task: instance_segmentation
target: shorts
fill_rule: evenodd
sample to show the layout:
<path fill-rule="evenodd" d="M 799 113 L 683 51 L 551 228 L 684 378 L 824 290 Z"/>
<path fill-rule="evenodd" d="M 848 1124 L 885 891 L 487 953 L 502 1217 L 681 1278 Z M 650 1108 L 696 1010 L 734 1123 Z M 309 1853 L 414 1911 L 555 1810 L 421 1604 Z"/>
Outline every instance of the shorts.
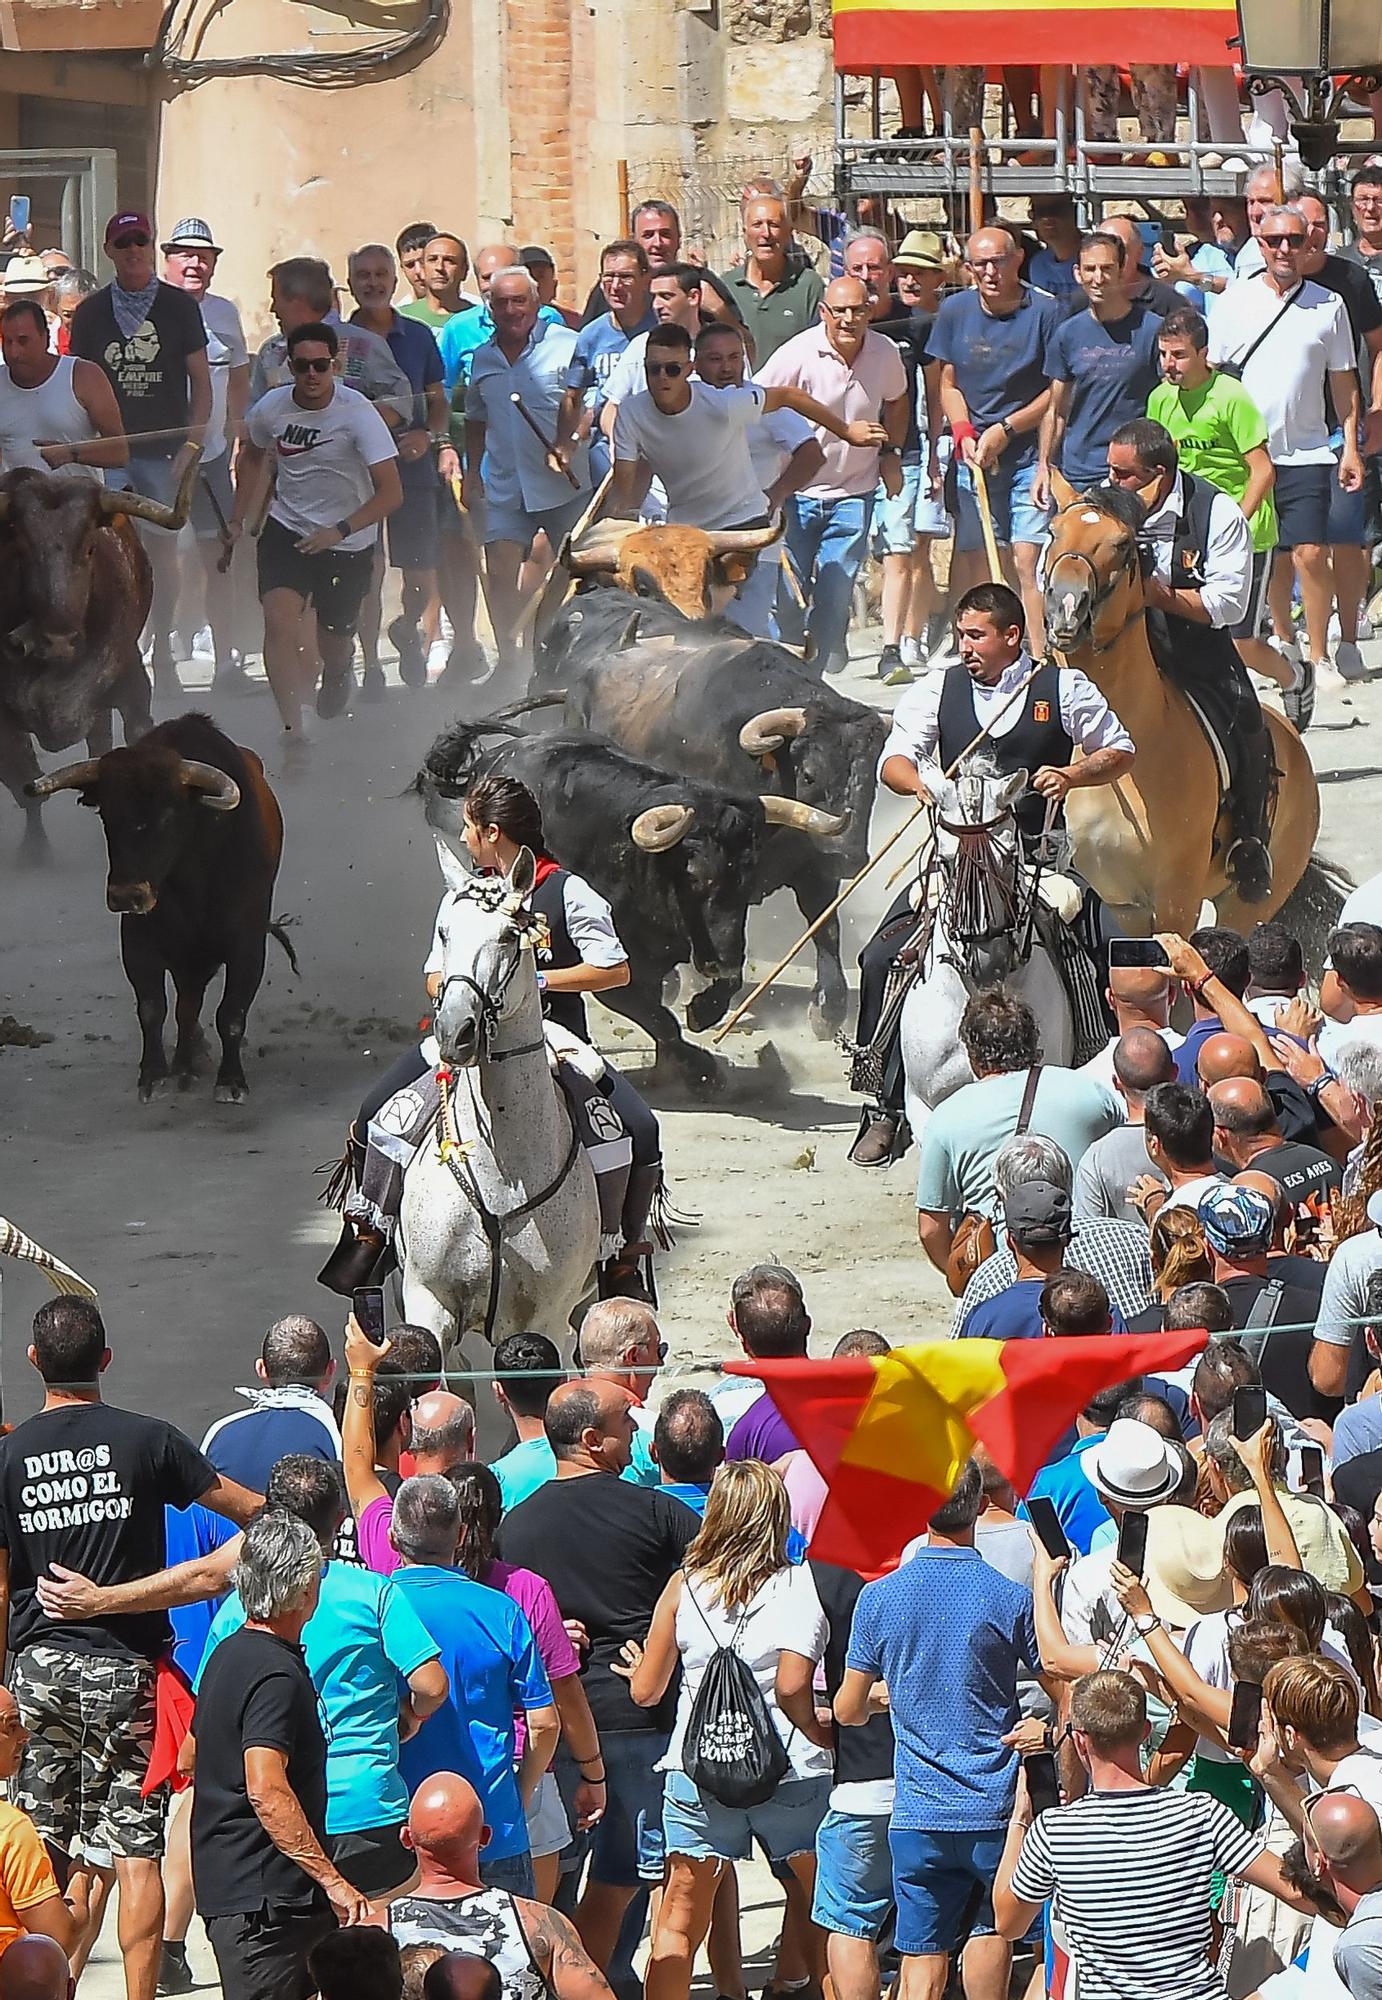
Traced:
<path fill-rule="evenodd" d="M 133 491 L 170 507 L 176 499 L 177 480 L 174 476 L 174 458 L 136 454 L 132 452 L 127 467 L 109 469 L 104 476 L 107 489 Z M 152 523 L 140 522 L 140 529 L 148 528 L 157 534 L 177 532 L 158 528 Z"/>
<path fill-rule="evenodd" d="M 1278 520 L 1278 548 L 1289 549 L 1304 545 L 1327 545 L 1330 508 L 1330 490 L 1336 479 L 1336 466 L 1312 464 L 1278 466 L 1273 496 Z"/>
<path fill-rule="evenodd" d="M 602 1734 L 600 1748 L 606 1772 L 606 1809 L 593 1828 L 575 1831 L 563 1855 L 563 1873 L 578 1872 L 589 1854 L 591 1879 L 626 1889 L 662 1881 L 666 1867 L 663 1833 L 663 1772 L 657 1767 L 669 1743 L 667 1732 L 635 1730 Z M 555 1769 L 569 1821 L 575 1821 L 570 1801 L 580 1777 L 577 1767 L 565 1752 L 559 1752 Z"/>
<path fill-rule="evenodd" d="M 257 551 L 258 592 L 261 602 L 274 589 L 287 589 L 314 607 L 320 626 L 338 636 L 353 636 L 372 576 L 374 547 L 353 551 L 334 549 L 315 555 L 303 555 L 297 548 L 298 534 L 270 515 L 259 539 Z"/>
<path fill-rule="evenodd" d="M 1237 639 L 1251 640 L 1260 636 L 1264 629 L 1267 613 L 1267 598 L 1273 551 L 1254 551 L 1252 559 L 1252 573 L 1251 594 L 1248 609 L 1243 618 L 1230 628 L 1231 636 Z"/>
<path fill-rule="evenodd" d="M 992 1901 L 992 1889 L 1004 1848 L 1007 1828 L 961 1832 L 893 1829 L 889 1833 L 897 1909 L 896 1949 L 903 1956 L 949 1954 L 971 1935 L 992 1935 L 996 1929 Z"/>
<path fill-rule="evenodd" d="M 486 1860 L 482 1852 L 479 1862 L 480 1881 L 485 1887 L 504 1890 L 510 1894 L 532 1900 L 537 1895 L 531 1853 L 525 1849 L 514 1855 Z"/>
<path fill-rule="evenodd" d="M 1331 483 L 1326 531 L 1328 546 L 1333 547 L 1369 548 L 1380 539 L 1378 514 L 1379 488 L 1377 460 L 1372 458 L 1364 458 L 1364 483 L 1356 493 L 1350 493 L 1340 486 L 1336 475 Z"/>
<path fill-rule="evenodd" d="M 436 498 L 435 479 L 424 485 L 404 486 L 401 506 L 387 518 L 386 527 L 389 566 L 402 570 L 434 570 L 439 559 L 440 519 Z M 448 493 L 447 504 L 453 506 Z"/>
<path fill-rule="evenodd" d="M 1046 540 L 1050 510 L 1037 507 L 1029 495 L 1035 471 L 1035 459 L 1025 459 L 1009 467 L 1004 461 L 987 473 L 987 490 L 997 543 L 1010 546 L 1016 543 L 1041 544 Z M 953 460 L 947 482 L 947 498 L 951 500 L 955 523 L 955 550 L 960 553 L 978 552 L 984 547 L 981 519 L 971 469 Z"/>
<path fill-rule="evenodd" d="M 486 547 L 498 542 L 517 543 L 526 557 L 540 531 L 545 531 L 554 550 L 558 549 L 567 534 L 576 524 L 592 497 L 588 492 L 582 492 L 561 505 L 551 509 L 525 510 L 519 502 L 507 503 L 486 499 L 483 541 Z"/>
<path fill-rule="evenodd" d="M 317 1988 L 306 1967 L 306 1955 L 315 1944 L 338 1927 L 330 1909 L 274 1914 L 262 1909 L 254 1913 L 212 1916 L 203 1921 L 217 1963 L 223 2000 L 309 2000 Z"/>
<path fill-rule="evenodd" d="M 331 1860 L 348 1882 L 373 1901 L 396 1891 L 412 1881 L 418 1870 L 417 1856 L 401 1844 L 401 1824 L 393 1824 L 373 1828 L 328 1835 L 325 1845 Z"/>
<path fill-rule="evenodd" d="M 876 1942 L 888 1925 L 895 1908 L 888 1814 L 854 1814 L 828 1809 L 821 1822 L 816 1839 L 817 1866 L 812 1921 L 826 1932 Z"/>
<path fill-rule="evenodd" d="M 155 1719 L 155 1673 L 151 1664 L 138 1658 L 88 1653 L 42 1644 L 27 1648 L 15 1659 L 10 1686 L 29 1736 L 13 1788 L 13 1802 L 27 1812 L 43 1838 L 70 1854 L 106 1850 L 113 1856 L 157 1860 L 163 1854 L 166 1792 L 161 1786 L 146 1798 L 140 1793 L 153 1742 Z"/>
<path fill-rule="evenodd" d="M 745 1808 L 727 1807 L 698 1789 L 681 1770 L 665 1772 L 663 1827 L 667 1853 L 702 1859 L 747 1860 L 756 1839 L 770 1861 L 783 1861 L 814 1849 L 817 1833 L 827 1808 L 831 1778 L 786 1779 L 763 1805 Z"/>
<path fill-rule="evenodd" d="M 526 1815 L 530 1853 L 535 1860 L 561 1852 L 570 1843 L 571 1831 L 555 1776 L 549 1768 L 543 1775 L 528 1807 Z"/>
<path fill-rule="evenodd" d="M 229 524 L 234 508 L 234 496 L 230 474 L 230 453 L 225 451 L 209 463 L 201 463 L 192 491 L 188 520 L 197 541 L 214 541 L 221 539 L 223 523 Z M 223 518 L 218 520 L 208 489 L 214 494 Z"/>

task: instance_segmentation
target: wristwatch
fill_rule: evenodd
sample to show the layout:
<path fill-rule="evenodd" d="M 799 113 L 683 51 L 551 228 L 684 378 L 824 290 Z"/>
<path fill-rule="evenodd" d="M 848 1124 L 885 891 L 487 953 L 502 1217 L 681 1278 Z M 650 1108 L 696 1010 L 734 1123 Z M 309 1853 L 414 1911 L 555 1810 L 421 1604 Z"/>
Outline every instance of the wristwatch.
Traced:
<path fill-rule="evenodd" d="M 356 531 L 348 518 L 343 518 L 336 523 L 336 531 L 344 538 L 348 538 Z"/>
<path fill-rule="evenodd" d="M 890 443 L 879 447 L 880 456 L 902 457 L 901 446 Z"/>
<path fill-rule="evenodd" d="M 1010 419 L 1005 417 L 999 420 L 1001 427 L 1010 441 L 1014 439 L 1016 435 L 1014 427 Z"/>
<path fill-rule="evenodd" d="M 1158 1615 L 1153 1612 L 1136 1615 L 1132 1621 L 1134 1629 L 1139 1636 L 1144 1637 L 1161 1628 L 1162 1621 Z"/>

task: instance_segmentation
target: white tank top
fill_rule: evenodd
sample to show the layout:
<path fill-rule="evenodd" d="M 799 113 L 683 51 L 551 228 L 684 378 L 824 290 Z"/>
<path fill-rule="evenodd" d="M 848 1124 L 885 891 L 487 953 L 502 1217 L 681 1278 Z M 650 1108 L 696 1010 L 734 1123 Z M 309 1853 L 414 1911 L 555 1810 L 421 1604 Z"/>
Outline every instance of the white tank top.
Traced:
<path fill-rule="evenodd" d="M 400 1947 L 415 1943 L 436 1944 L 451 1952 L 460 1952 L 488 1960 L 501 1976 L 504 2000 L 552 2000 L 548 1981 L 536 1965 L 512 1893 L 490 1887 L 460 1899 L 440 1900 L 409 1896 L 394 1899 L 389 1908 L 389 1927 Z"/>
<path fill-rule="evenodd" d="M 13 382 L 7 369 L 0 365 L 0 471 L 25 466 L 49 470 L 34 441 L 80 444 L 99 435 L 88 413 L 78 399 L 73 386 L 74 356 L 58 357 L 52 374 L 37 388 L 23 388 Z M 64 465 L 57 468 L 59 476 L 93 477 L 104 483 L 101 469 L 82 465 Z"/>

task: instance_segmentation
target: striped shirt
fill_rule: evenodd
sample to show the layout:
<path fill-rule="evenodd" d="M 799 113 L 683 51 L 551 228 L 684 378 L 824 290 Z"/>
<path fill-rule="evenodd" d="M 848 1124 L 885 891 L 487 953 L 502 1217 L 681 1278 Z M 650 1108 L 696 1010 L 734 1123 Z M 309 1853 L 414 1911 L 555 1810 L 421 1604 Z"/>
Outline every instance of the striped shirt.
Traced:
<path fill-rule="evenodd" d="M 1227 1989 L 1211 1961 L 1210 1879 L 1214 1870 L 1240 1876 L 1264 1850 L 1263 1837 L 1242 1826 L 1227 1808 L 1207 1794 L 1173 1793 L 1149 1787 L 1123 1792 L 1098 1792 L 1042 1814 L 1025 1836 L 1011 1882 L 1015 1896 L 1036 1903 L 1055 1895 L 1054 1914 L 1078 1966 L 1080 2000 L 1227 2000 Z"/>

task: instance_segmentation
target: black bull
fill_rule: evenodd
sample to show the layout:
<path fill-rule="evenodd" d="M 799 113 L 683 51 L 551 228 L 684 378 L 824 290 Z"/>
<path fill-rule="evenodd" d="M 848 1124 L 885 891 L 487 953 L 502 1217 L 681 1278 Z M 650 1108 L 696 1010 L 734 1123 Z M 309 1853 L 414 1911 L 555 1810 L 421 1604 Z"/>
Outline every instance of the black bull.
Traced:
<path fill-rule="evenodd" d="M 655 599 L 637 602 L 618 589 L 586 591 L 567 606 L 544 637 L 533 682 L 533 702 L 564 701 L 564 723 L 608 737 L 636 756 L 732 790 L 776 794 L 847 819 L 843 837 L 825 843 L 788 826 L 770 828 L 756 857 L 752 901 L 789 888 L 805 921 L 813 922 L 867 858 L 868 831 L 886 725 L 879 713 L 836 692 L 780 645 L 748 638 L 720 620 L 691 622 Z M 814 1031 L 826 1037 L 843 1024 L 849 996 L 840 959 L 839 920 L 832 919 L 816 936 L 816 980 L 809 1013 Z"/>
<path fill-rule="evenodd" d="M 538 797 L 550 850 L 606 897 L 630 956 L 630 983 L 601 997 L 650 1035 L 658 1054 L 697 1080 L 710 1081 L 718 1074 L 713 1059 L 687 1041 L 662 996 L 667 977 L 689 960 L 710 983 L 690 1001 L 687 1012 L 692 1029 L 706 1029 L 722 1017 L 743 979 L 747 909 L 756 896 L 767 839 L 776 831 L 766 814 L 788 811 L 827 845 L 838 822 L 774 799 L 765 804 L 752 797 L 654 767 L 587 733 L 570 731 L 527 737 L 500 723 L 460 723 L 435 741 L 417 781 L 429 822 L 459 847 L 464 793 L 483 772 L 496 770 L 521 780 Z M 508 740 L 484 746 L 482 739 L 498 734 Z"/>
<path fill-rule="evenodd" d="M 25 789 L 40 773 L 33 746 L 60 751 L 83 739 L 93 757 L 111 748 L 111 709 L 120 710 L 127 743 L 133 741 L 151 726 L 149 683 L 138 643 L 152 600 L 151 568 L 132 522 L 144 518 L 165 529 L 179 527 L 185 518 L 199 454 L 189 453 L 177 500 L 171 508 L 134 494 L 115 494 L 87 476 L 61 476 L 22 466 L 0 476 L 0 780 L 28 813 L 22 853 L 36 859 L 47 849 L 37 802 Z"/>
<path fill-rule="evenodd" d="M 101 816 L 108 852 L 107 907 L 121 916 L 121 961 L 134 992 L 143 1041 L 138 1094 L 146 1101 L 169 1072 L 163 1041 L 169 973 L 175 987 L 177 1037 L 172 1072 L 186 1089 L 199 1069 L 203 1046 L 199 1018 L 207 986 L 222 965 L 226 978 L 215 1021 L 223 1052 L 214 1090 L 217 1102 L 240 1102 L 247 1094 L 241 1051 L 249 1012 L 263 977 L 266 936 L 272 932 L 297 970 L 292 947 L 269 913 L 281 853 L 283 821 L 258 756 L 224 736 L 206 715 L 189 713 L 157 726 L 137 743 L 33 781 L 36 797 L 71 789 Z"/>

